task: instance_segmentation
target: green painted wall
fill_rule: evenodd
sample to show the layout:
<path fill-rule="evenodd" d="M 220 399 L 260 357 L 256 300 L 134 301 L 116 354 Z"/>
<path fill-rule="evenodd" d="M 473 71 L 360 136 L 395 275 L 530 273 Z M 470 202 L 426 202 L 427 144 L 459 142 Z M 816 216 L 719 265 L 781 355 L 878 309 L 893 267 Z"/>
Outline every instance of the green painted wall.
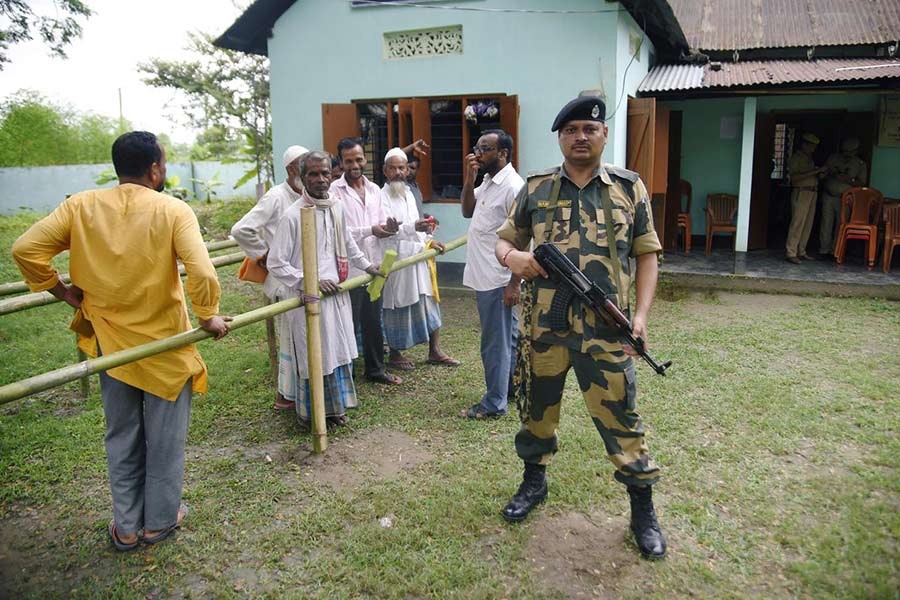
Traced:
<path fill-rule="evenodd" d="M 722 117 L 733 117 L 741 120 L 743 113 L 743 98 L 725 98 L 661 102 L 670 109 L 683 111 L 682 166 L 682 177 L 692 183 L 694 200 L 691 213 L 693 232 L 702 235 L 705 230 L 705 216 L 703 212 L 707 193 L 725 193 L 738 194 L 741 156 L 741 142 L 740 127 L 736 139 L 720 139 L 720 123 Z M 879 96 L 874 94 L 854 94 L 816 95 L 812 94 L 791 96 L 759 96 L 757 107 L 758 114 L 778 110 L 809 110 L 842 109 L 855 112 L 870 111 L 877 113 Z M 875 146 L 873 150 L 870 183 L 889 197 L 900 197 L 900 149 Z"/>
<path fill-rule="evenodd" d="M 560 107 L 583 90 L 603 90 L 609 105 L 622 96 L 621 116 L 626 112 L 628 94 L 633 94 L 648 68 L 651 46 L 645 35 L 640 58 L 631 65 L 624 87 L 620 82 L 628 57 L 628 33 L 641 31 L 619 3 L 590 0 L 471 0 L 460 5 L 485 8 L 550 9 L 604 12 L 584 14 L 493 13 L 392 6 L 352 8 L 349 2 L 330 0 L 299 0 L 276 22 L 268 47 L 270 56 L 274 155 L 278 157 L 289 144 L 300 144 L 312 148 L 322 146 L 321 113 L 322 103 L 346 103 L 352 100 L 489 93 L 518 94 L 520 111 L 518 143 L 521 173 L 561 163 L 557 140 L 549 128 Z M 382 58 L 383 32 L 420 29 L 462 24 L 464 53 L 460 55 L 394 60 Z M 430 204 L 427 209 L 441 221 L 440 239 L 448 239 L 463 234 L 468 226 L 456 204 Z M 606 161 L 624 160 L 625 127 L 617 127 L 615 118 L 610 124 L 610 142 L 603 156 Z M 453 261 L 465 261 L 463 249 L 443 258 Z"/>

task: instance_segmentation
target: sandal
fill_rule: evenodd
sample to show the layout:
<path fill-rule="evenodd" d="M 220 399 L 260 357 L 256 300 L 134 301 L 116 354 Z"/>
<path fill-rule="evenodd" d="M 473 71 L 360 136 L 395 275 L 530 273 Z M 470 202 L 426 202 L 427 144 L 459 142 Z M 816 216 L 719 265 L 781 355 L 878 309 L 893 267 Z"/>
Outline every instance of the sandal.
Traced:
<path fill-rule="evenodd" d="M 140 542 L 140 537 L 139 535 L 133 543 L 126 543 L 121 541 L 118 536 L 116 526 L 115 519 L 110 521 L 108 528 L 108 534 L 116 550 L 120 552 L 125 552 L 133 550 L 137 548 Z"/>
<path fill-rule="evenodd" d="M 338 427 L 346 426 L 350 421 L 349 417 L 345 415 L 326 416 L 326 424 L 330 429 L 334 429 Z"/>
<path fill-rule="evenodd" d="M 412 370 L 416 367 L 411 360 L 407 359 L 403 360 L 392 360 L 387 363 L 387 367 L 388 366 L 402 370 Z"/>
<path fill-rule="evenodd" d="M 426 362 L 431 365 L 438 365 L 442 366 L 455 367 L 460 365 L 462 363 L 459 361 L 454 359 L 448 355 L 444 355 L 443 357 L 439 358 L 428 358 Z"/>
<path fill-rule="evenodd" d="M 460 417 L 467 420 L 475 420 L 498 419 L 506 415 L 506 411 L 488 412 L 483 409 L 480 404 L 476 404 L 471 407 L 460 412 Z"/>
<path fill-rule="evenodd" d="M 188 506 L 182 503 L 179 508 L 178 517 L 175 523 L 164 529 L 157 534 L 153 536 L 143 538 L 144 544 L 152 545 L 162 541 L 170 536 L 178 529 L 179 529 L 185 517 L 188 515 L 189 511 Z"/>
<path fill-rule="evenodd" d="M 366 379 L 373 382 L 391 385 L 398 385 L 403 383 L 403 380 L 399 377 L 389 373 L 385 372 L 377 375 L 366 376 Z"/>
<path fill-rule="evenodd" d="M 278 393 L 274 402 L 274 409 L 278 411 L 291 411 L 295 410 L 295 402 L 286 399 Z"/>

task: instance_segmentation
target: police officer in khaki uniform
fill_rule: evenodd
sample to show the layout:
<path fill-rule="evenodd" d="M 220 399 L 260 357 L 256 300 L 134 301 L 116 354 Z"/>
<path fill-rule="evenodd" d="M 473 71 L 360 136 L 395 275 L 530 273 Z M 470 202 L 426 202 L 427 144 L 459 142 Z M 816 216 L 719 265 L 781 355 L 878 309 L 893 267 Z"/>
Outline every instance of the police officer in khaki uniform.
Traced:
<path fill-rule="evenodd" d="M 865 162 L 857 156 L 860 144 L 859 139 L 851 137 L 843 140 L 839 153 L 835 153 L 828 157 L 825 164 L 827 173 L 823 182 L 822 209 L 820 224 L 820 254 L 824 256 L 833 255 L 836 230 L 840 223 L 841 200 L 843 192 L 850 188 L 865 185 L 867 178 L 867 167 Z"/>
<path fill-rule="evenodd" d="M 812 156 L 819 142 L 819 138 L 811 133 L 803 133 L 799 150 L 793 153 L 788 162 L 788 169 L 791 186 L 791 217 L 786 244 L 786 260 L 794 264 L 800 264 L 802 260 L 816 260 L 807 254 L 807 245 L 810 235 L 815 214 L 818 180 L 827 170 L 823 167 L 816 167 Z"/>
<path fill-rule="evenodd" d="M 635 334 L 647 340 L 647 321 L 657 282 L 660 245 L 653 223 L 647 191 L 637 173 L 601 163 L 601 154 L 606 144 L 605 105 L 599 97 L 583 96 L 568 103 L 558 114 L 550 130 L 558 132 L 558 142 L 564 158 L 563 165 L 529 175 L 505 224 L 497 231 L 496 258 L 516 276 L 530 281 L 523 302 L 520 326 L 520 345 L 516 381 L 522 425 L 515 438 L 516 451 L 525 463 L 523 483 L 501 513 L 510 522 L 522 521 L 548 495 L 545 470 L 557 448 L 557 428 L 566 375 L 573 366 L 591 418 L 616 469 L 614 478 L 626 485 L 631 499 L 631 527 L 641 553 L 648 558 L 663 558 L 667 543 L 660 529 L 652 502 L 651 486 L 658 479 L 659 469 L 650 457 L 640 417 L 635 410 L 636 390 L 632 347 L 623 346 L 608 327 L 576 299 L 569 304 L 565 320 L 551 317 L 551 305 L 556 289 L 529 250 L 529 244 L 552 243 L 629 313 L 629 286 L 636 281 L 636 301 L 632 320 Z M 636 273 L 632 273 L 630 258 L 636 258 Z"/>

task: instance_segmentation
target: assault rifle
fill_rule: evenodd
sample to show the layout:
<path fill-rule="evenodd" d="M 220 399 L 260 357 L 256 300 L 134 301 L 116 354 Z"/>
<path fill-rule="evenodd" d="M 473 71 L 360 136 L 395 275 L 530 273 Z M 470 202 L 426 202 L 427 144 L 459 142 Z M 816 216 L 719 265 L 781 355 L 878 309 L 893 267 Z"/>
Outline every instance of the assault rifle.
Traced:
<path fill-rule="evenodd" d="M 568 327 L 566 320 L 567 308 L 573 297 L 576 297 L 598 317 L 615 330 L 617 336 L 632 347 L 657 373 L 664 376 L 666 369 L 672 364 L 671 360 L 659 365 L 647 352 L 643 338 L 634 335 L 631 322 L 594 282 L 590 281 L 581 270 L 577 267 L 552 243 L 542 243 L 535 248 L 534 257 L 548 274 L 550 279 L 558 286 L 549 314 L 551 331 L 565 331 Z"/>

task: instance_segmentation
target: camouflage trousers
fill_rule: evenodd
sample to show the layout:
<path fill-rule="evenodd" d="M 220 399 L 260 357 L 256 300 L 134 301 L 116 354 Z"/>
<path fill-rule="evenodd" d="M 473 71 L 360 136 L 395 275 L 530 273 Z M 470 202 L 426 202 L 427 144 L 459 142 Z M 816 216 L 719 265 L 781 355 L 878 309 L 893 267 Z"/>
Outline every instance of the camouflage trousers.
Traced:
<path fill-rule="evenodd" d="M 559 422 L 562 397 L 567 373 L 573 367 L 589 413 L 604 443 L 608 457 L 616 468 L 614 475 L 617 480 L 627 485 L 647 486 L 655 483 L 659 476 L 659 469 L 650 456 L 640 418 L 635 409 L 636 386 L 633 360 L 621 351 L 585 354 L 560 345 L 552 345 L 533 341 L 531 353 L 530 401 L 527 405 L 527 414 L 521 415 L 522 425 L 515 438 L 516 452 L 527 463 L 548 464 L 558 449 L 557 427 Z"/>

